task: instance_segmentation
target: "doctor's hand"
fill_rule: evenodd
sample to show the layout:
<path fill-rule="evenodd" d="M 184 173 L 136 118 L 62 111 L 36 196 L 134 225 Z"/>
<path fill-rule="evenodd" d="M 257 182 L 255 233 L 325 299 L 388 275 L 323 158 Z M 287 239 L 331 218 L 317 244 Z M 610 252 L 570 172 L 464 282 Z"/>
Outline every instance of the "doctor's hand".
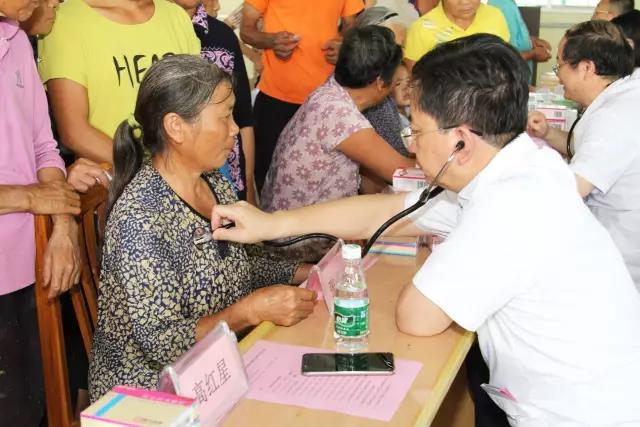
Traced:
<path fill-rule="evenodd" d="M 545 116 L 541 112 L 535 111 L 531 111 L 528 116 L 527 131 L 531 136 L 539 138 L 544 139 L 548 136 L 550 128 L 548 124 Z"/>
<path fill-rule="evenodd" d="M 266 240 L 270 240 L 279 237 L 283 237 L 275 234 L 276 219 L 274 215 L 260 211 L 258 208 L 244 201 L 241 201 L 232 205 L 215 205 L 212 211 L 211 222 L 214 240 L 225 240 L 243 243 L 254 243 Z M 235 226 L 228 229 L 220 227 L 229 222 L 234 222 Z"/>
<path fill-rule="evenodd" d="M 308 289 L 284 285 L 262 287 L 248 295 L 245 300 L 246 301 L 247 319 L 250 324 L 256 325 L 263 321 L 271 321 L 277 325 L 286 326 L 291 326 L 306 318 L 313 312 L 317 298 L 316 292 Z"/>

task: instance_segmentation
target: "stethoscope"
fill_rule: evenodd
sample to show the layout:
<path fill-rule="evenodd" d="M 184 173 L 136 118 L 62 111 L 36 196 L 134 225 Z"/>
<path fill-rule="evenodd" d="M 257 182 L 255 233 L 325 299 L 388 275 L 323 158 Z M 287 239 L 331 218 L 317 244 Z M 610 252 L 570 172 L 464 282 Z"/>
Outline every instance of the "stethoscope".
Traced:
<path fill-rule="evenodd" d="M 430 198 L 440 193 L 443 189 L 438 186 L 440 179 L 453 161 L 458 152 L 462 150 L 466 144 L 461 139 L 457 144 L 428 187 L 424 189 L 415 203 L 392 217 L 379 227 L 378 229 L 368 241 L 362 250 L 362 257 L 367 255 L 372 246 L 385 230 L 398 221 L 425 205 Z"/>
<path fill-rule="evenodd" d="M 428 187 L 424 189 L 415 203 L 392 217 L 380 226 L 362 249 L 362 257 L 366 256 L 375 242 L 382 234 L 387 229 L 399 220 L 405 217 L 425 205 L 430 198 L 440 193 L 443 190 L 438 185 L 441 178 L 455 158 L 458 152 L 462 150 L 465 146 L 464 141 L 460 140 L 457 144 Z M 284 241 L 264 241 L 263 244 L 274 247 L 284 247 L 292 245 L 308 239 L 323 239 L 331 241 L 338 241 L 337 237 L 323 233 L 312 233 L 303 235 Z M 212 233 L 203 227 L 198 227 L 194 230 L 193 237 L 193 243 L 199 249 L 203 249 L 205 244 L 213 240 Z M 231 222 L 221 226 L 221 228 L 229 229 L 234 227 L 235 223 Z"/>

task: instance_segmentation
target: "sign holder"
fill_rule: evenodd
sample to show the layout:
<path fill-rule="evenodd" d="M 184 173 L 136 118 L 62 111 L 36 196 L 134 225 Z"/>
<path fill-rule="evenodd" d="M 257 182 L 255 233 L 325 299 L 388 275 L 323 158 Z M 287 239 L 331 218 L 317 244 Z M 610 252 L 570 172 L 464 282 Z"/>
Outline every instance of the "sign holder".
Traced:
<path fill-rule="evenodd" d="M 198 414 L 203 425 L 218 425 L 226 415 L 245 394 L 249 388 L 249 383 L 244 364 L 237 345 L 237 338 L 225 321 L 221 321 L 210 333 L 172 364 L 165 367 L 161 375 L 158 390 L 196 399 L 198 403 Z"/>

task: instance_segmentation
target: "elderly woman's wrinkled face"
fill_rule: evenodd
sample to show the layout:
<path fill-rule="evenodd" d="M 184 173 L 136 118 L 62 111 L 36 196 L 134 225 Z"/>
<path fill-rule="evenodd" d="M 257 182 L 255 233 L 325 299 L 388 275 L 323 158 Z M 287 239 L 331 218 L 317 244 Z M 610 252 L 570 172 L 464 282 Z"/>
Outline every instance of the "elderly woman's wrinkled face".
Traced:
<path fill-rule="evenodd" d="M 482 1 L 478 0 L 442 0 L 444 9 L 447 14 L 456 19 L 469 20 L 473 20 L 480 5 Z"/>
<path fill-rule="evenodd" d="M 41 1 L 37 0 L 0 0 L 0 14 L 1 14 L 11 19 L 21 22 L 29 19 Z"/>
<path fill-rule="evenodd" d="M 192 131 L 189 139 L 184 146 L 192 162 L 202 170 L 212 170 L 223 166 L 234 146 L 239 129 L 233 118 L 233 110 L 235 99 L 232 86 L 226 82 L 219 85 L 215 90 L 211 100 L 202 111 L 197 121 L 191 125 Z"/>
<path fill-rule="evenodd" d="M 51 30 L 55 20 L 56 14 L 56 10 L 59 4 L 59 0 L 42 0 L 29 19 L 23 22 L 20 26 L 28 35 L 33 36 L 39 35 L 42 36 L 47 35 Z"/>

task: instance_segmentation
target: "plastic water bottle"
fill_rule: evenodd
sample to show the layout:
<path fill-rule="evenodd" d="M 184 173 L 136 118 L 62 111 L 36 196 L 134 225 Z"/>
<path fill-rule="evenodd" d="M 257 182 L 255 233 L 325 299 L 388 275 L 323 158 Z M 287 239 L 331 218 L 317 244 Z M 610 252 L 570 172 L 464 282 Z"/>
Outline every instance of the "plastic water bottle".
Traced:
<path fill-rule="evenodd" d="M 366 349 L 368 344 L 369 326 L 369 302 L 367 286 L 361 263 L 361 247 L 355 243 L 342 246 L 342 256 L 345 262 L 345 269 L 336 287 L 334 302 L 334 336 L 337 343 L 338 351 L 357 352 Z"/>

